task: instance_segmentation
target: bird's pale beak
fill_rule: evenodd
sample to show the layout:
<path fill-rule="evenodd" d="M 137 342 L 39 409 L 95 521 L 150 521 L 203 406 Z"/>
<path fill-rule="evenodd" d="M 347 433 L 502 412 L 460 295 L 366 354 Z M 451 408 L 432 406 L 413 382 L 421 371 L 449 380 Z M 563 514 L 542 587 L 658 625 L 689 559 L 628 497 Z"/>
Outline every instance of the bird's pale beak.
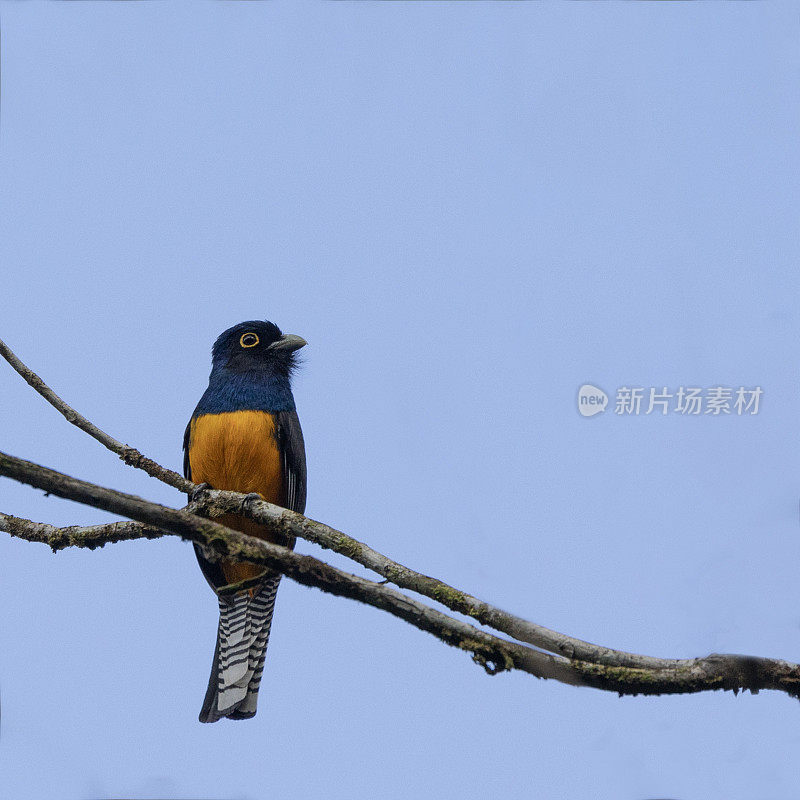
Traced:
<path fill-rule="evenodd" d="M 299 336 L 290 334 L 285 334 L 279 339 L 271 344 L 267 349 L 284 351 L 288 352 L 292 352 L 301 348 L 307 344 L 306 340 Z"/>

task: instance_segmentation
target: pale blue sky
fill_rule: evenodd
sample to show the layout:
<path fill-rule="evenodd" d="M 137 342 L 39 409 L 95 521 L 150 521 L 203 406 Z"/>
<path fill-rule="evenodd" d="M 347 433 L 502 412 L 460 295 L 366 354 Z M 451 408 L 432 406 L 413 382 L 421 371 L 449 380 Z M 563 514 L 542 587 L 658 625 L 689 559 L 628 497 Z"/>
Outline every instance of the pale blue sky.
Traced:
<path fill-rule="evenodd" d="M 309 513 L 408 564 L 545 625 L 609 646 L 675 658 L 734 651 L 800 660 L 798 205 L 798 13 L 790 3 L 221 3 L 0 3 L 3 97 L 0 136 L 0 335 L 66 399 L 112 435 L 179 469 L 183 428 L 207 381 L 212 339 L 242 318 L 267 318 L 310 342 L 294 390 L 309 449 Z M 58 553 L 0 535 L 1 781 L 8 798 L 104 798 L 441 797 L 758 800 L 796 796 L 799 777 L 800 704 L 780 694 L 627 698 L 508 674 L 490 678 L 461 653 L 383 613 L 283 581 L 256 720 L 203 726 L 197 720 L 214 646 L 217 607 L 187 544 L 172 539 Z M 177 506 L 183 497 L 128 467 L 69 425 L 0 363 L 0 448 L 81 477 Z M 579 416 L 574 398 L 585 381 L 613 391 L 619 386 L 762 386 L 762 408 L 756 417 Z M 57 524 L 86 523 L 108 516 L 1 480 L 1 510 Z"/>

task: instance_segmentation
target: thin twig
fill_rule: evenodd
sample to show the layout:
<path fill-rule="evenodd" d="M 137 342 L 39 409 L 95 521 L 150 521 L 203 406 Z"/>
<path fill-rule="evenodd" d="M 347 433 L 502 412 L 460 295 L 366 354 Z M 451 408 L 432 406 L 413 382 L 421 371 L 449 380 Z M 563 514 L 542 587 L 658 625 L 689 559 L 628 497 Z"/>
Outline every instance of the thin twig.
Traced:
<path fill-rule="evenodd" d="M 109 435 L 96 426 L 70 406 L 45 384 L 43 380 L 22 362 L 4 342 L 0 339 L 0 354 L 26 382 L 71 423 L 79 428 L 120 457 L 126 464 L 143 470 L 150 475 L 183 492 L 191 492 L 195 485 L 176 472 L 163 467 L 134 448 L 120 442 Z"/>
<path fill-rule="evenodd" d="M 36 522 L 0 512 L 0 529 L 14 536 L 33 542 L 47 544 L 54 553 L 68 547 L 95 549 L 109 543 L 141 539 L 155 539 L 168 535 L 161 529 L 128 520 L 110 523 L 87 526 L 77 526 L 57 527 L 49 524 Z"/>

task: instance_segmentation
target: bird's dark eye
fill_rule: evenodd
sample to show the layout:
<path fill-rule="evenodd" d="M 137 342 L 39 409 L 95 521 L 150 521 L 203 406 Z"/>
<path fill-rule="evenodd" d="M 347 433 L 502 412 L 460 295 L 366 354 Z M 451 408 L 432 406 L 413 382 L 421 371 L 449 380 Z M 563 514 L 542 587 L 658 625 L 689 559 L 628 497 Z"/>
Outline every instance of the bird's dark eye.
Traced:
<path fill-rule="evenodd" d="M 246 348 L 250 348 L 256 346 L 259 342 L 259 337 L 254 333 L 246 333 L 241 336 L 240 341 L 241 347 Z"/>

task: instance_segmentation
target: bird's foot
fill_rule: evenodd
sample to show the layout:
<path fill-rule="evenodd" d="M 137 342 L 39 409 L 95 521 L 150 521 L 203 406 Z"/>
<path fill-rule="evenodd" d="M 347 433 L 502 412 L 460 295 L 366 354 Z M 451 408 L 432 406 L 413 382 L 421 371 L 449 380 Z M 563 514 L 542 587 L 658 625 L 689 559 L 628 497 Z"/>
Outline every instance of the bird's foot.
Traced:
<path fill-rule="evenodd" d="M 242 502 L 243 508 L 252 508 L 253 504 L 257 502 L 263 501 L 263 496 L 256 492 L 251 492 L 246 494 Z"/>
<path fill-rule="evenodd" d="M 197 484 L 191 492 L 189 498 L 191 503 L 195 503 L 200 502 L 203 494 L 212 488 L 208 483 L 202 482 L 204 483 Z"/>

